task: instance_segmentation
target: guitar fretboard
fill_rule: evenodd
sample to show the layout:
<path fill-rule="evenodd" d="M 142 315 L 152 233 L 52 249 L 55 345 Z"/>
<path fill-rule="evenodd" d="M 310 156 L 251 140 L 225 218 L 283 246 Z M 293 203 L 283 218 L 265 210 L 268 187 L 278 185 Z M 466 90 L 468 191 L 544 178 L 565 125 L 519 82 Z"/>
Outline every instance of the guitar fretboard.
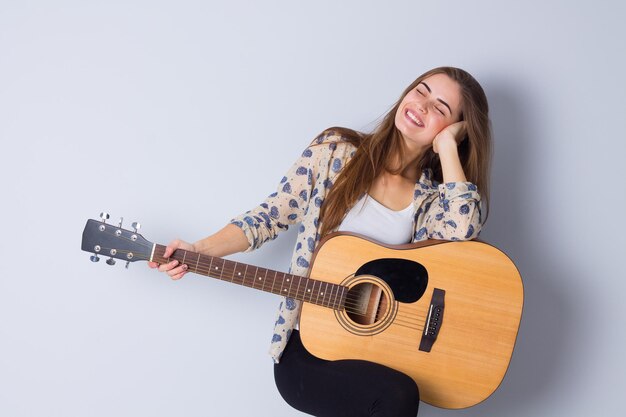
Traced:
<path fill-rule="evenodd" d="M 164 258 L 165 246 L 156 244 L 152 259 L 156 263 L 166 263 L 175 260 L 187 265 L 189 271 L 219 279 L 225 281 L 292 298 L 337 310 L 344 308 L 348 288 L 344 286 L 330 283 L 259 267 L 179 249 L 169 258 Z"/>

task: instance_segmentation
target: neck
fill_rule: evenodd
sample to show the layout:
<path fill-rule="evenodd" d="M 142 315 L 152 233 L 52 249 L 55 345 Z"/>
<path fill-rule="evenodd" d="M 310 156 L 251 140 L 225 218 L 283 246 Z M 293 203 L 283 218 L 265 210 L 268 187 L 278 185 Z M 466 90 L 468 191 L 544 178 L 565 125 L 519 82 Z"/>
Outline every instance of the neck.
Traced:
<path fill-rule="evenodd" d="M 166 263 L 172 260 L 178 260 L 180 264 L 188 264 L 189 271 L 245 286 L 330 308 L 337 309 L 343 308 L 347 294 L 347 287 L 340 285 L 257 267 L 203 254 L 177 249 L 170 258 L 164 258 L 165 246 L 156 244 L 154 248 L 150 261 L 161 263 Z"/>
<path fill-rule="evenodd" d="M 421 158 L 426 149 L 412 150 L 405 147 L 405 153 L 403 159 L 399 153 L 391 157 L 390 168 L 391 172 L 396 173 L 390 175 L 398 175 L 414 183 L 418 180 L 421 174 L 419 164 Z"/>

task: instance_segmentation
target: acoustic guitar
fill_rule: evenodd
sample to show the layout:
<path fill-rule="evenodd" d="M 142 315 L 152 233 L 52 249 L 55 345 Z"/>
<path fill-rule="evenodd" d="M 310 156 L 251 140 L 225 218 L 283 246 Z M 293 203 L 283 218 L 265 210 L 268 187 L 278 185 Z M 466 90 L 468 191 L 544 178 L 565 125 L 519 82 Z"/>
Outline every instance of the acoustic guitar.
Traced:
<path fill-rule="evenodd" d="M 405 245 L 384 245 L 355 234 L 335 233 L 324 238 L 316 247 L 307 278 L 179 249 L 169 258 L 163 258 L 165 246 L 150 242 L 137 232 L 138 225 L 133 223 L 133 231 L 107 223 L 108 214 L 101 221 L 88 220 L 82 236 L 82 250 L 93 253 L 90 260 L 97 262 L 101 256 L 110 257 L 106 262 L 111 265 L 118 259 L 129 262 L 146 261 L 165 263 L 175 259 L 189 267 L 189 271 L 252 288 L 304 301 L 299 325 L 302 341 L 309 353 L 327 360 L 360 359 L 379 363 L 403 372 L 413 378 L 419 387 L 421 400 L 434 406 L 454 409 L 470 407 L 488 398 L 501 383 L 508 367 L 518 332 L 523 304 L 523 288 L 520 274 L 511 260 L 497 248 L 479 241 L 451 241 L 431 240 Z"/>

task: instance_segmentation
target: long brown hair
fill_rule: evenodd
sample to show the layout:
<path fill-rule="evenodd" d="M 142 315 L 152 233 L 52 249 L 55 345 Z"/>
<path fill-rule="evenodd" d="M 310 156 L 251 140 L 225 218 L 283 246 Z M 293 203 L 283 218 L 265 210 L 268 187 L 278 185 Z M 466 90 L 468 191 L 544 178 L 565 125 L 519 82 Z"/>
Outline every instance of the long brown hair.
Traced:
<path fill-rule="evenodd" d="M 344 128 L 332 128 L 324 132 L 334 131 L 357 146 L 356 153 L 337 178 L 325 199 L 320 211 L 321 237 L 338 227 L 348 209 L 354 205 L 360 196 L 369 190 L 375 178 L 386 171 L 393 174 L 398 174 L 401 168 L 391 166 L 395 156 L 399 155 L 402 161 L 405 154 L 404 143 L 401 135 L 395 125 L 395 115 L 404 96 L 429 76 L 441 73 L 445 74 L 458 83 L 461 91 L 462 109 L 461 120 L 466 120 L 467 135 L 458 147 L 460 160 L 467 180 L 475 184 L 480 192 L 482 203 L 482 224 L 487 220 L 489 201 L 489 177 L 491 157 L 491 134 L 487 98 L 480 84 L 468 73 L 462 69 L 451 67 L 439 67 L 424 73 L 408 86 L 394 105 L 373 132 L 367 134 Z M 439 157 L 431 148 L 422 157 L 418 164 L 419 170 L 431 169 L 433 174 L 432 179 L 439 182 L 444 181 Z"/>

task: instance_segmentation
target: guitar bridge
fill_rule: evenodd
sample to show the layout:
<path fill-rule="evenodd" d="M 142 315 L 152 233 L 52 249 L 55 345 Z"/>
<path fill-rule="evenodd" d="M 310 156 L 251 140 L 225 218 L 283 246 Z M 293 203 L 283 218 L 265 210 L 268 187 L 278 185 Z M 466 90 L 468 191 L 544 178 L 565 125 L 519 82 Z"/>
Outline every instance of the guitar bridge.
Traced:
<path fill-rule="evenodd" d="M 427 319 L 424 328 L 419 348 L 420 351 L 430 352 L 433 345 L 436 340 L 443 321 L 445 290 L 435 288 L 432 296 Z"/>

